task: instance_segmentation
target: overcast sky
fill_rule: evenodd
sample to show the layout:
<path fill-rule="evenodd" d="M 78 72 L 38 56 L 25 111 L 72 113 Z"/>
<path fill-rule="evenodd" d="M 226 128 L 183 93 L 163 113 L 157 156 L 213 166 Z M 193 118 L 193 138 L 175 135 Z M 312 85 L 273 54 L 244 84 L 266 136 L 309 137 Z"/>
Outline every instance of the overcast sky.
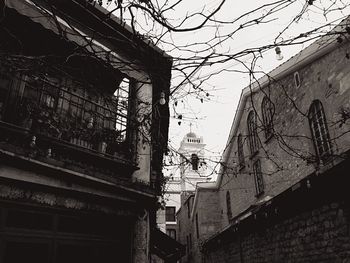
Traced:
<path fill-rule="evenodd" d="M 183 103 L 179 102 L 176 107 L 177 112 L 183 113 L 185 120 L 178 126 L 178 119 L 172 115 L 170 129 L 170 144 L 178 149 L 180 141 L 183 137 L 190 129 L 189 123 L 193 123 L 192 130 L 203 137 L 206 144 L 207 154 L 215 156 L 220 155 L 226 144 L 229 132 L 239 100 L 241 90 L 249 84 L 249 78 L 248 74 L 242 74 L 235 72 L 223 72 L 208 80 L 204 86 L 210 89 L 215 87 L 216 92 L 210 92 L 210 101 L 204 101 L 204 103 L 194 96 L 188 96 Z M 295 16 L 299 12 L 303 9 L 305 1 L 300 1 L 276 15 L 276 20 L 267 24 L 244 30 L 224 46 L 221 47 L 223 51 L 228 50 L 242 50 L 249 47 L 261 46 L 268 43 L 272 43 L 277 35 Z M 319 26 L 323 23 L 341 18 L 346 14 L 349 14 L 349 10 L 331 13 L 328 17 L 321 16 L 321 10 L 314 10 L 312 9 L 301 19 L 286 32 L 285 37 L 297 35 L 308 30 Z M 267 0 L 261 0 L 235 1 L 231 0 L 226 2 L 223 9 L 214 17 L 224 20 L 231 19 L 238 16 L 244 12 L 255 8 L 265 3 L 272 2 Z M 284 59 L 280 61 L 276 59 L 274 50 L 263 55 L 263 58 L 258 60 L 258 66 L 267 73 L 311 43 L 309 42 L 304 44 L 285 47 L 281 47 Z M 186 41 L 189 43 L 208 38 L 210 34 L 214 34 L 214 31 L 204 30 L 193 33 L 178 35 L 181 42 Z M 202 10 L 197 1 L 184 1 L 184 8 L 183 12 L 193 10 Z M 206 68 L 199 71 L 197 76 L 205 76 L 216 71 L 219 68 Z M 217 67 L 233 70 L 240 68 L 234 61 Z M 206 5 L 213 6 L 221 1 L 209 1 L 200 1 L 201 5 L 208 4 Z M 322 1 L 322 8 L 328 8 L 327 1 Z M 228 27 L 218 29 L 223 31 L 231 29 Z M 176 36 L 172 38 L 176 40 Z"/>
<path fill-rule="evenodd" d="M 199 96 L 191 95 L 180 99 L 172 98 L 170 102 L 171 116 L 169 135 L 169 145 L 175 149 L 179 148 L 180 142 L 185 134 L 190 131 L 190 123 L 192 123 L 192 131 L 203 137 L 206 144 L 207 157 L 220 157 L 225 146 L 239 100 L 241 90 L 249 84 L 249 75 L 235 72 L 243 67 L 234 61 L 228 61 L 227 63 L 201 69 L 194 75 L 194 79 L 202 78 L 226 68 L 226 71 L 212 77 L 201 86 L 208 91 L 208 95 L 202 103 Z M 244 29 L 223 44 L 216 47 L 215 52 L 238 52 L 247 48 L 255 47 L 273 43 L 276 37 L 295 17 L 305 6 L 306 0 L 299 0 L 271 17 L 271 22 L 258 25 Z M 340 22 L 340 19 L 349 13 L 349 9 L 332 12 L 325 16 L 322 11 L 337 9 L 338 5 L 331 5 L 335 1 L 323 0 L 315 0 L 312 6 L 309 6 L 303 16 L 287 30 L 283 34 L 279 40 L 287 39 L 331 21 Z M 174 33 L 167 39 L 179 45 L 197 43 L 212 38 L 220 32 L 225 33 L 233 31 L 238 25 L 255 16 L 251 15 L 243 18 L 235 24 L 228 24 L 224 26 L 214 26 L 193 32 L 185 33 Z M 222 8 L 213 18 L 228 21 L 238 17 L 244 13 L 265 4 L 273 2 L 272 0 L 249 0 L 241 1 L 227 0 Z M 167 15 L 174 25 L 189 13 L 214 9 L 222 0 L 203 0 L 199 1 L 183 0 L 179 6 Z M 282 48 L 283 60 L 277 60 L 273 49 L 269 52 L 263 54 L 263 58 L 259 59 L 257 65 L 263 72 L 268 72 L 287 60 L 312 42 Z M 170 56 L 185 58 L 188 54 L 179 52 L 166 45 L 160 45 Z M 196 16 L 183 25 L 188 27 L 197 25 L 201 22 L 201 18 Z M 176 86 L 181 80 L 178 72 L 173 70 L 172 87 Z M 184 118 L 180 121 L 173 109 Z M 142 23 L 143 15 L 135 17 Z M 188 90 L 189 86 L 184 85 L 181 90 Z M 166 0 L 158 0 L 159 3 Z M 263 8 L 262 13 L 267 12 Z M 147 23 L 142 26 L 147 27 Z M 247 57 L 247 62 L 251 58 Z"/>

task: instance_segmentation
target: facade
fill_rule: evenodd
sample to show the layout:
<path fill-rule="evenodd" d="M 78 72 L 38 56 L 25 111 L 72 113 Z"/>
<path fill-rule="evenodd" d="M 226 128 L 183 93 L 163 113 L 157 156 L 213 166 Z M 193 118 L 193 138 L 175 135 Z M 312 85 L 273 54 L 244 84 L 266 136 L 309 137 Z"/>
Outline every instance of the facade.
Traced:
<path fill-rule="evenodd" d="M 132 29 L 103 9 L 84 0 L 64 1 L 12 0 L 1 2 L 0 37 L 0 256 L 0 262 L 149 262 L 152 252 L 164 258 L 175 258 L 179 255 L 176 245 L 156 231 L 156 219 L 157 201 L 161 191 L 163 153 L 167 145 L 169 117 L 168 103 L 161 103 L 160 98 L 167 99 L 169 93 L 172 59 L 162 51 L 139 38 Z M 165 244 L 171 244 L 172 248 L 168 249 Z"/>
<path fill-rule="evenodd" d="M 348 230 L 350 225 L 348 183 L 350 136 L 350 122 L 349 118 L 350 98 L 349 42 L 345 40 L 349 26 L 348 20 L 345 20 L 328 35 L 323 37 L 259 80 L 243 90 L 238 107 L 223 156 L 223 163 L 215 186 L 212 191 L 216 192 L 218 202 L 216 208 L 221 217 L 215 221 L 216 233 L 205 240 L 199 247 L 204 262 L 349 262 L 350 241 Z M 198 206 L 191 213 L 202 213 Z M 213 206 L 207 206 L 202 211 L 211 211 Z M 194 199 L 201 199 L 197 189 Z M 193 259 L 186 262 L 197 262 Z"/>
<path fill-rule="evenodd" d="M 202 254 L 202 247 L 205 241 L 216 233 L 220 229 L 221 225 L 222 212 L 218 209 L 219 197 L 215 182 L 203 182 L 198 184 L 195 193 L 189 195 L 179 210 L 177 214 L 178 240 L 181 244 L 186 245 L 186 253 L 181 259 L 181 263 L 194 262 L 199 263 L 203 261 Z"/>
<path fill-rule="evenodd" d="M 182 203 L 184 203 L 188 196 L 194 193 L 197 185 L 202 182 L 210 180 L 207 174 L 207 170 L 205 160 L 205 155 L 203 137 L 199 137 L 193 132 L 189 132 L 184 137 L 180 144 L 178 151 L 180 158 L 180 164 L 173 173 L 169 176 L 166 184 L 164 197 L 165 203 L 165 210 L 163 210 L 163 216 L 159 215 L 159 218 L 165 218 L 164 223 L 165 232 L 174 239 L 177 239 L 178 230 L 176 216 Z"/>

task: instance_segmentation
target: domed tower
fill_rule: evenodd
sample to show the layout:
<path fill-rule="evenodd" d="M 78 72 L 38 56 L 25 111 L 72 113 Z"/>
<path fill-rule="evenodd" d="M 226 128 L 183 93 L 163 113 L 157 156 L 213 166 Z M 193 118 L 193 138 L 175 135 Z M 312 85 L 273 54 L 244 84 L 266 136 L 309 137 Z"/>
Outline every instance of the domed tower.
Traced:
<path fill-rule="evenodd" d="M 181 190 L 182 194 L 186 195 L 194 192 L 198 182 L 203 182 L 208 180 L 207 172 L 207 168 L 204 157 L 205 154 L 204 151 L 205 144 L 203 142 L 203 137 L 198 137 L 195 133 L 191 131 L 185 135 L 180 145 L 179 152 L 181 156 L 180 168 L 181 186 Z"/>

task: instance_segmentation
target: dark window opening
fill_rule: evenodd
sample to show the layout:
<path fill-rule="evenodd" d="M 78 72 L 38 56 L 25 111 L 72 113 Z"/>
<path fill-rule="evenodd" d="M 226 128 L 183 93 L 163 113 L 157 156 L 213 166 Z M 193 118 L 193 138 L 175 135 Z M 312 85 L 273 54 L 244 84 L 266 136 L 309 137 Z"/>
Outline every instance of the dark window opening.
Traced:
<path fill-rule="evenodd" d="M 301 84 L 300 76 L 298 72 L 295 72 L 294 75 L 294 83 L 297 89 L 298 88 L 299 88 Z"/>
<path fill-rule="evenodd" d="M 166 221 L 168 222 L 172 222 L 176 221 L 176 219 L 175 212 L 176 208 L 172 206 L 166 206 Z"/>
<path fill-rule="evenodd" d="M 261 164 L 260 160 L 257 160 L 253 165 L 253 171 L 255 184 L 256 190 L 256 195 L 258 196 L 262 194 L 263 194 L 264 190 L 264 184 L 263 177 L 261 169 Z"/>
<path fill-rule="evenodd" d="M 248 138 L 250 149 L 251 155 L 253 155 L 258 151 L 259 145 L 259 140 L 257 132 L 257 122 L 256 117 L 254 111 L 251 111 L 248 116 L 247 122 L 248 126 Z"/>
<path fill-rule="evenodd" d="M 192 170 L 196 170 L 194 171 L 198 170 L 199 160 L 198 156 L 196 154 L 192 154 L 191 157 Z"/>
<path fill-rule="evenodd" d="M 190 203 L 190 199 L 188 199 L 187 204 L 187 210 L 188 218 L 190 218 L 190 211 L 191 213 L 190 208 L 191 210 Z"/>
<path fill-rule="evenodd" d="M 46 263 L 50 261 L 49 256 L 50 252 L 50 248 L 48 243 L 27 242 L 23 240 L 24 241 L 12 241 L 6 242 L 3 260 L 4 263 L 30 262 L 41 263 Z"/>
<path fill-rule="evenodd" d="M 242 168 L 245 166 L 244 152 L 243 147 L 242 135 L 240 133 L 238 136 L 237 143 L 238 153 L 238 157 L 239 167 Z"/>
<path fill-rule="evenodd" d="M 311 104 L 308 115 L 309 123 L 311 131 L 316 154 L 318 160 L 324 163 L 328 161 L 332 154 L 332 147 L 329 133 L 328 129 L 325 115 L 322 104 L 319 100 L 316 100 Z"/>
<path fill-rule="evenodd" d="M 8 212 L 6 219 L 6 227 L 17 228 L 29 229 L 38 230 L 52 230 L 53 226 L 53 216 L 49 214 L 43 213 L 39 213 L 30 211 L 20 210 L 15 210 L 9 209 Z"/>
<path fill-rule="evenodd" d="M 230 193 L 228 190 L 226 193 L 226 200 L 227 212 L 227 216 L 229 220 L 232 218 L 231 200 Z"/>
<path fill-rule="evenodd" d="M 176 240 L 176 230 L 174 229 L 167 229 L 166 231 L 167 235 Z"/>
<path fill-rule="evenodd" d="M 273 135 L 273 120 L 274 110 L 274 106 L 270 99 L 266 97 L 264 97 L 262 104 L 262 113 L 264 129 L 265 138 L 268 139 Z"/>

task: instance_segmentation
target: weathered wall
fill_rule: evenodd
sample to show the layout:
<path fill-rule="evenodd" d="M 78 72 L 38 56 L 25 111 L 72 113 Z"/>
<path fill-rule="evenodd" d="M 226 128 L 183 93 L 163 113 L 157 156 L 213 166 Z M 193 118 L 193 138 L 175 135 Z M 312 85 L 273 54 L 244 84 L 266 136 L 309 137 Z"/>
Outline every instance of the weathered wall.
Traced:
<path fill-rule="evenodd" d="M 181 207 L 177 214 L 178 231 L 178 235 L 177 240 L 181 244 L 186 246 L 186 252 L 185 256 L 182 257 L 180 262 L 184 263 L 185 262 L 189 262 L 189 261 L 192 257 L 191 249 L 190 249 L 188 241 L 190 233 L 192 238 L 193 227 L 190 220 L 190 213 L 187 212 L 190 210 L 191 212 L 193 200 L 193 195 L 192 195 L 186 199 L 184 203 L 182 203 Z M 190 209 L 187 207 L 190 206 Z"/>
<path fill-rule="evenodd" d="M 202 262 L 201 248 L 204 241 L 218 231 L 221 225 L 221 211 L 217 209 L 219 199 L 219 195 L 215 189 L 205 189 L 197 188 L 196 195 L 194 201 L 194 207 L 190 209 L 190 214 L 188 214 L 187 203 L 182 206 L 177 216 L 178 224 L 178 229 L 179 235 L 177 240 L 184 245 L 188 245 L 186 255 L 183 257 L 181 262 L 191 262 L 196 263 Z M 198 230 L 197 227 L 197 222 L 198 220 Z"/>
<path fill-rule="evenodd" d="M 322 102 L 326 117 L 333 148 L 334 155 L 339 155 L 350 148 L 350 133 L 345 133 L 350 130 L 349 122 L 341 123 L 341 116 L 340 112 L 342 108 L 350 109 L 350 61 L 346 55 L 350 45 L 346 43 L 337 47 L 330 53 L 320 58 L 308 65 L 298 69 L 301 81 L 301 85 L 298 89 L 294 82 L 294 72 L 278 81 L 271 81 L 270 86 L 258 91 L 247 99 L 237 132 L 233 135 L 231 149 L 227 163 L 228 168 L 223 175 L 220 187 L 220 203 L 223 214 L 227 215 L 226 192 L 230 191 L 231 199 L 232 218 L 267 196 L 273 197 L 317 169 L 323 169 L 315 162 L 309 162 L 301 157 L 315 157 L 314 145 L 311 139 L 311 134 L 307 114 L 312 101 L 317 99 Z M 262 123 L 261 103 L 265 95 L 269 97 L 275 106 L 274 122 L 275 135 L 267 140 L 264 135 Z M 249 112 L 254 109 L 258 115 L 258 133 L 261 146 L 257 154 L 251 157 L 247 136 L 247 119 Z M 265 188 L 263 195 L 256 198 L 256 194 L 252 164 L 260 158 Z M 238 163 L 237 138 L 239 134 L 243 136 L 245 167 L 240 169 L 237 174 L 232 164 Z M 228 217 L 224 216 L 222 222 L 222 227 L 228 226 Z"/>
<path fill-rule="evenodd" d="M 193 260 L 190 262 L 197 263 L 202 262 L 202 257 L 201 250 L 203 242 L 214 234 L 220 229 L 221 225 L 221 218 L 222 214 L 217 208 L 219 200 L 218 194 L 216 190 L 210 190 L 202 189 L 197 192 L 198 197 L 193 213 L 193 217 L 191 218 L 192 230 L 192 241 L 193 243 L 192 248 Z M 197 233 L 196 216 L 198 219 L 198 235 Z"/>
<path fill-rule="evenodd" d="M 244 262 L 244 263 L 271 262 L 350 262 L 349 210 L 349 206 L 344 206 L 343 204 L 332 202 L 284 220 L 278 223 L 259 230 L 246 233 L 242 233 L 240 239 L 236 234 L 232 234 L 233 238 L 229 241 L 223 241 L 221 246 L 212 249 L 205 254 L 205 263 Z"/>

